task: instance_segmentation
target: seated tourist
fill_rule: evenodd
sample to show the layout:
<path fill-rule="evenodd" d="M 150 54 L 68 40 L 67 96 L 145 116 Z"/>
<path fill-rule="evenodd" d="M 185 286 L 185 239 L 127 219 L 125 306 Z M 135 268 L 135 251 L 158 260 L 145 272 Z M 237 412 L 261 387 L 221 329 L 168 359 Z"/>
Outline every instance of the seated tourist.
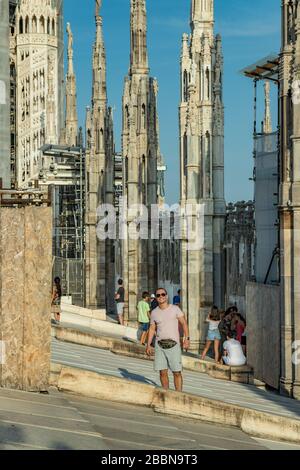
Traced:
<path fill-rule="evenodd" d="M 227 339 L 223 346 L 224 351 L 223 360 L 224 364 L 230 366 L 242 366 L 246 364 L 246 358 L 243 352 L 243 350 L 240 342 L 234 339 L 235 333 L 231 331 L 227 331 Z"/>

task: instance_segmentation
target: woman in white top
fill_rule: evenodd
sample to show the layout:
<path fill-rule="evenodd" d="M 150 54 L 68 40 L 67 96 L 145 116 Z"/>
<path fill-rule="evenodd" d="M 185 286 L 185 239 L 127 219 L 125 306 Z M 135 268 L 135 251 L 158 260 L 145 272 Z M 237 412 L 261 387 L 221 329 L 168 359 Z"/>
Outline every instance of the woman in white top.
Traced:
<path fill-rule="evenodd" d="M 209 327 L 207 337 L 206 345 L 201 357 L 203 361 L 204 360 L 211 346 L 212 342 L 214 343 L 215 359 L 216 362 L 219 362 L 220 353 L 219 352 L 221 337 L 219 330 L 219 326 L 221 318 L 219 309 L 215 306 L 211 308 L 211 312 L 206 320 L 209 324 Z"/>
<path fill-rule="evenodd" d="M 227 335 L 227 339 L 223 346 L 224 352 L 223 361 L 225 365 L 232 366 L 242 366 L 246 364 L 246 358 L 243 352 L 242 346 L 240 342 L 234 339 L 234 332 L 228 330 Z"/>

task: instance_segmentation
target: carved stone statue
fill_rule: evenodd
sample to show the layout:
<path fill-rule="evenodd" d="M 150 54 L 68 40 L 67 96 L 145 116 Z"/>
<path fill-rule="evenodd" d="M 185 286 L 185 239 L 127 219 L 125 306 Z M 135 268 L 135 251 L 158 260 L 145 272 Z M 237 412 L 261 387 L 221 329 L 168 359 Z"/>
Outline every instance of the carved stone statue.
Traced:
<path fill-rule="evenodd" d="M 196 62 L 193 61 L 192 63 L 191 70 L 191 84 L 196 85 L 196 78 L 197 70 L 197 66 Z"/>
<path fill-rule="evenodd" d="M 102 5 L 102 0 L 95 0 L 95 16 L 100 16 L 100 12 Z"/>
<path fill-rule="evenodd" d="M 70 23 L 67 23 L 68 42 L 68 53 L 73 50 L 73 35 L 71 29 Z"/>

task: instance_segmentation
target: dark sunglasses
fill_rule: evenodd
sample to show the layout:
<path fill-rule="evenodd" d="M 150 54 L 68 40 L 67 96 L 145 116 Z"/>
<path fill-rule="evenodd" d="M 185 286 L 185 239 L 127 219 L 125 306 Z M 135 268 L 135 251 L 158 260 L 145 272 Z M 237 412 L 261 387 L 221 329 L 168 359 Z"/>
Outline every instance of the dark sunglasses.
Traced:
<path fill-rule="evenodd" d="M 158 298 L 162 297 L 166 297 L 167 294 L 163 293 L 161 294 L 156 294 L 157 299 Z"/>

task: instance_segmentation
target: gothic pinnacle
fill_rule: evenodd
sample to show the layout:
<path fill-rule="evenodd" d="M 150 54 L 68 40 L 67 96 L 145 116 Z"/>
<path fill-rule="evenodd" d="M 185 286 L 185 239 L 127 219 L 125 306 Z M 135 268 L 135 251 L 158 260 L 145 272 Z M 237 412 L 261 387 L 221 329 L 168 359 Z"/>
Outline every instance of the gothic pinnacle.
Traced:
<path fill-rule="evenodd" d="M 73 58 L 73 36 L 70 23 L 67 23 L 68 43 L 68 50 L 67 54 L 68 58 L 68 68 L 66 80 L 66 120 L 65 124 L 66 128 L 65 132 L 65 140 L 68 145 L 73 146 L 77 144 L 78 125 L 77 106 L 77 100 L 76 79 L 74 71 Z"/>
<path fill-rule="evenodd" d="M 199 25 L 209 22 L 210 23 L 214 23 L 214 0 L 191 0 L 191 26 L 192 30 L 197 29 Z"/>
<path fill-rule="evenodd" d="M 189 57 L 189 37 L 187 33 L 184 33 L 182 37 L 182 57 Z"/>
<path fill-rule="evenodd" d="M 131 46 L 130 69 L 130 74 L 149 74 L 147 46 L 147 21 L 146 4 L 146 0 L 131 0 L 131 18 L 130 22 L 131 36 Z"/>
<path fill-rule="evenodd" d="M 70 23 L 67 23 L 67 27 L 66 29 L 68 36 L 68 49 L 67 53 L 68 61 L 68 74 L 69 76 L 74 75 L 73 56 L 73 36 Z"/>
<path fill-rule="evenodd" d="M 102 0 L 95 0 L 95 11 L 96 33 L 96 38 L 94 46 L 93 59 L 93 103 L 100 100 L 106 102 L 107 97 L 106 92 L 106 58 L 102 27 L 102 18 L 100 15 L 100 11 L 102 4 Z"/>

